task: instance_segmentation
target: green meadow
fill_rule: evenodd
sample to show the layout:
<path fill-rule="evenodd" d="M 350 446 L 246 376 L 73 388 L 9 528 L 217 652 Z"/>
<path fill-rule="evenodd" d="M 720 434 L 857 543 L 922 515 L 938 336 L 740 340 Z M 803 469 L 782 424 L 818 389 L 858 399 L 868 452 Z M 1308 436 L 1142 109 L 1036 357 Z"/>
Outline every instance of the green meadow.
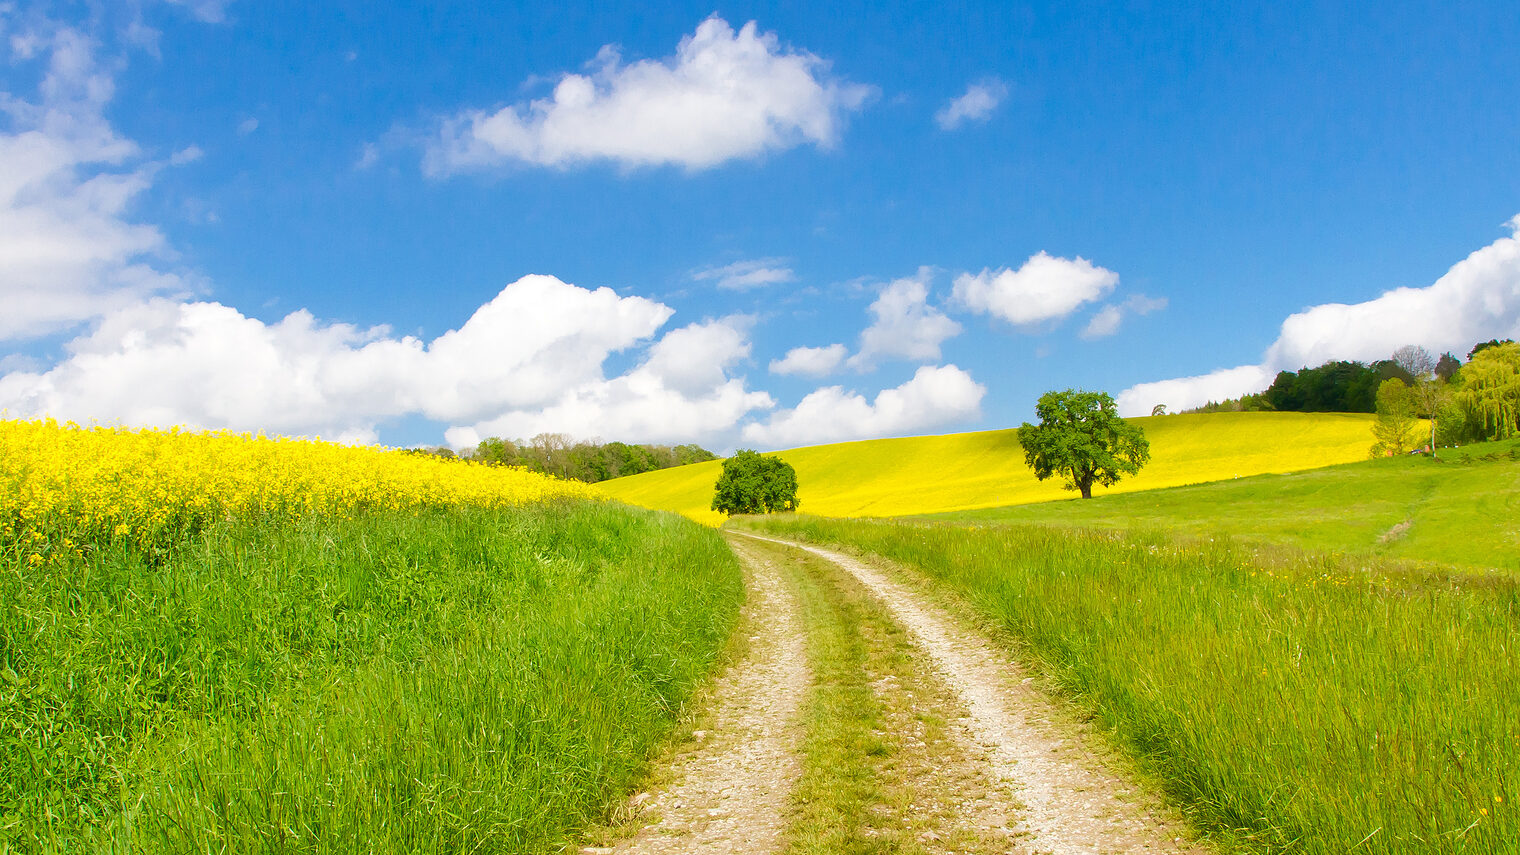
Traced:
<path fill-rule="evenodd" d="M 1200 538 L 1224 534 L 1243 542 L 1280 545 L 1520 572 L 1520 440 L 1441 450 L 1441 462 L 1418 456 L 1363 461 L 1287 474 L 1246 477 L 1204 484 L 1063 501 L 936 515 L 941 520 L 1050 525 L 1068 528 L 1159 529 Z"/>
<path fill-rule="evenodd" d="M 0 580 L 0 852 L 416 852 L 559 852 L 627 792 L 680 716 L 682 704 L 717 661 L 736 619 L 743 589 L 736 561 L 716 532 L 680 518 L 596 501 L 558 500 L 511 509 L 470 508 L 363 513 L 350 520 L 323 516 L 280 527 L 232 522 L 215 526 L 163 556 L 105 546 L 63 567 L 9 561 Z"/>
<path fill-rule="evenodd" d="M 1031 664 L 1051 689 L 1079 706 L 1155 779 L 1202 833 L 1229 851 L 1272 853 L 1483 853 L 1515 851 L 1520 832 L 1514 801 L 1520 788 L 1520 581 L 1509 575 L 1451 573 L 1363 556 L 1257 547 L 1220 533 L 1211 538 L 1151 531 L 1126 532 L 1047 525 L 845 520 L 795 516 L 742 519 L 737 525 L 786 537 L 841 545 L 912 568 L 962 598 L 1003 632 L 1012 655 Z"/>

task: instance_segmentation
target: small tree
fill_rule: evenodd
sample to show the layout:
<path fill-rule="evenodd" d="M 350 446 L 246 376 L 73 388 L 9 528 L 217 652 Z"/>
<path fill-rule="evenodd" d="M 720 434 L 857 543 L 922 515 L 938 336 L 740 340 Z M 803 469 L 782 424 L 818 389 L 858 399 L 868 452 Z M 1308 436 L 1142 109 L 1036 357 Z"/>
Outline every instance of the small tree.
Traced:
<path fill-rule="evenodd" d="M 1437 458 L 1435 438 L 1440 407 L 1447 397 L 1447 390 L 1443 382 L 1435 375 L 1436 362 L 1425 349 L 1414 345 L 1406 345 L 1395 351 L 1391 360 L 1414 378 L 1413 387 L 1418 408 L 1429 420 L 1430 434 L 1430 449 L 1432 460 Z"/>
<path fill-rule="evenodd" d="M 1036 412 L 1041 421 L 1039 425 L 1023 424 L 1017 432 L 1028 463 L 1040 481 L 1057 474 L 1065 477 L 1064 489 L 1080 491 L 1083 498 L 1091 498 L 1093 483 L 1110 487 L 1126 474 L 1133 475 L 1150 459 L 1149 445 L 1142 430 L 1118 417 L 1115 402 L 1107 393 L 1070 390 L 1061 392 L 1052 391 L 1042 395 L 1037 404 Z"/>
<path fill-rule="evenodd" d="M 800 504 L 797 498 L 797 480 L 794 468 L 778 457 L 762 455 L 752 450 L 740 450 L 722 464 L 722 472 L 716 484 L 711 509 L 728 515 L 766 513 L 780 511 L 795 511 Z"/>
<path fill-rule="evenodd" d="M 1417 440 L 1414 434 L 1417 421 L 1415 396 L 1412 389 L 1401 380 L 1390 378 L 1379 386 L 1376 399 L 1377 418 L 1372 429 L 1375 441 L 1370 451 L 1372 457 L 1403 454 L 1411 449 Z"/>

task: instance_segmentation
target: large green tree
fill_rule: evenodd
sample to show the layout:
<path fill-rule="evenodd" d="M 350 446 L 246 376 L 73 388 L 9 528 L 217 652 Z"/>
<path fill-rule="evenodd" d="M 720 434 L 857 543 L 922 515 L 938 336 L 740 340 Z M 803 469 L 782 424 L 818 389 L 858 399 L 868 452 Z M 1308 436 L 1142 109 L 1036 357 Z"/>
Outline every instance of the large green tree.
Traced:
<path fill-rule="evenodd" d="M 1520 344 L 1505 342 L 1478 350 L 1472 360 L 1462 370 L 1463 387 L 1457 394 L 1457 402 L 1467 412 L 1469 423 L 1477 427 L 1485 439 L 1506 439 L 1520 434 Z"/>
<path fill-rule="evenodd" d="M 728 515 L 766 513 L 780 511 L 795 511 L 799 504 L 797 497 L 798 484 L 794 467 L 775 456 L 764 455 L 752 450 L 740 450 L 723 462 L 722 472 L 716 484 L 711 509 Z"/>
<path fill-rule="evenodd" d="M 1040 481 L 1060 474 L 1065 480 L 1064 489 L 1079 490 L 1083 498 L 1091 498 L 1093 485 L 1111 486 L 1125 475 L 1134 475 L 1150 458 L 1149 445 L 1142 429 L 1119 418 L 1114 400 L 1106 393 L 1067 389 L 1063 392 L 1051 391 L 1041 396 L 1035 408 L 1041 424 L 1024 423 L 1017 432 L 1028 463 Z"/>

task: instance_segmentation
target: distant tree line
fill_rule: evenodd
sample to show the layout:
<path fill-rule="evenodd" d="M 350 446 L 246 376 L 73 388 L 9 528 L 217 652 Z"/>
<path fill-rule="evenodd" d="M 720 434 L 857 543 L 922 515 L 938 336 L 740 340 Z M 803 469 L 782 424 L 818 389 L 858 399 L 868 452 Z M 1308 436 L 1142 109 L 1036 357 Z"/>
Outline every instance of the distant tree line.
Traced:
<path fill-rule="evenodd" d="M 1329 361 L 1315 368 L 1306 367 L 1296 371 L 1280 371 L 1269 388 L 1261 392 L 1181 411 L 1187 413 L 1244 411 L 1339 412 L 1374 413 L 1376 409 L 1378 388 L 1388 379 L 1397 379 L 1409 385 L 1415 379 L 1392 358 L 1368 364 L 1356 361 Z M 1435 373 L 1443 381 L 1449 381 L 1463 363 L 1447 352 L 1435 364 Z"/>
<path fill-rule="evenodd" d="M 629 475 L 717 459 L 714 453 L 694 444 L 669 446 L 645 444 L 578 442 L 563 434 L 543 433 L 525 442 L 494 437 L 483 440 L 475 448 L 456 453 L 449 448 L 424 449 L 420 451 L 446 457 L 461 457 L 490 465 L 515 466 L 558 477 L 593 483 Z"/>
<path fill-rule="evenodd" d="M 1353 361 L 1329 361 L 1318 367 L 1279 372 L 1270 387 L 1262 392 L 1220 402 L 1213 402 L 1184 412 L 1261 411 L 1308 412 L 1346 412 L 1375 413 L 1378 388 L 1387 379 L 1397 379 L 1408 383 L 1413 379 L 1390 358 L 1369 364 Z M 1443 366 L 1450 357 L 1448 353 L 1443 359 Z"/>
<path fill-rule="evenodd" d="M 1450 352 L 1436 359 L 1415 345 L 1401 348 L 1388 359 L 1367 364 L 1348 361 L 1329 361 L 1315 368 L 1279 372 L 1271 386 L 1264 391 L 1183 411 L 1188 413 L 1234 411 L 1354 412 L 1379 414 L 1380 425 L 1375 453 L 1392 453 L 1433 443 L 1437 447 L 1494 439 L 1505 439 L 1520 435 L 1520 346 L 1510 339 L 1495 339 L 1474 345 L 1465 364 Z M 1413 435 L 1415 420 L 1426 420 L 1431 433 L 1422 439 Z"/>

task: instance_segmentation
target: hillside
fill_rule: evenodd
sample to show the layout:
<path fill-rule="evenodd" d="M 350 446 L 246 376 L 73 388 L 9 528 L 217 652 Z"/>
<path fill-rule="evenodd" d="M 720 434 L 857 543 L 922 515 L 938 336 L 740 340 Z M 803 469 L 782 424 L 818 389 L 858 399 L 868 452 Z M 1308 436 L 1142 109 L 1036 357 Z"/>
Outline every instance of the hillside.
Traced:
<path fill-rule="evenodd" d="M 1442 453 L 1447 462 L 1434 463 L 1423 457 L 1365 461 L 1309 471 L 1094 498 L 1091 502 L 1070 501 L 948 513 L 943 517 L 961 521 L 990 521 L 1090 528 L 1163 529 L 1201 536 L 1223 533 L 1242 540 L 1520 571 L 1520 465 L 1510 453 L 1520 453 L 1520 442 L 1483 443 Z"/>
<path fill-rule="evenodd" d="M 797 471 L 803 512 L 829 516 L 899 516 L 1054 501 L 1073 496 L 1054 480 L 1037 482 L 1027 467 L 1014 429 L 949 435 L 871 440 L 809 447 L 779 452 Z M 1096 495 L 1154 489 L 1263 474 L 1299 471 L 1366 459 L 1373 416 L 1357 414 L 1215 413 L 1136 418 L 1150 440 L 1153 459 L 1140 474 Z M 677 511 L 699 521 L 717 523 L 723 518 L 708 509 L 721 460 L 606 481 L 601 486 L 613 497 L 639 506 Z"/>

